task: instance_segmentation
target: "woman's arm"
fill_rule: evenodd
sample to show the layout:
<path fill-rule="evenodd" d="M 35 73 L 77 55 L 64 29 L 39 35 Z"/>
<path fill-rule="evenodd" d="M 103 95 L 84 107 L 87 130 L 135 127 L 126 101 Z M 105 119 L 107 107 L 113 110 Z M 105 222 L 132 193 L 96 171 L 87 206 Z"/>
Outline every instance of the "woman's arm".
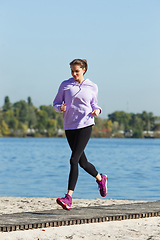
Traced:
<path fill-rule="evenodd" d="M 64 111 L 62 105 L 66 105 L 62 103 L 64 102 L 64 96 L 63 83 L 62 83 L 59 88 L 58 91 L 58 92 L 53 102 L 53 108 L 56 112 L 60 112 Z"/>
<path fill-rule="evenodd" d="M 93 97 L 91 102 L 92 112 L 91 112 L 94 116 L 98 116 L 101 112 L 102 110 L 98 105 L 97 96 L 98 98 L 98 88 L 96 84 L 93 85 L 95 85 L 94 88 L 94 92 Z"/>

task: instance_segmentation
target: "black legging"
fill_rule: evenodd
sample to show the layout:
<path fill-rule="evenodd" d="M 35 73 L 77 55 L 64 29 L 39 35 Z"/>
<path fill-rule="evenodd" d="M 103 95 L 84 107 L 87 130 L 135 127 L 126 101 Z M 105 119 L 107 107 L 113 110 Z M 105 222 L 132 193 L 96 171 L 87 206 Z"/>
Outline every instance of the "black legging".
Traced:
<path fill-rule="evenodd" d="M 84 150 L 88 142 L 91 135 L 92 127 L 93 126 L 89 126 L 84 128 L 71 130 L 66 130 L 65 133 L 69 144 L 72 151 L 72 153 L 70 161 L 70 166 L 71 164 L 70 170 L 68 186 L 68 190 L 70 190 L 74 191 L 75 186 L 78 178 L 78 162 L 82 168 L 87 172 L 94 177 L 96 177 L 98 173 L 94 166 L 89 162 L 88 162 L 84 152 Z"/>

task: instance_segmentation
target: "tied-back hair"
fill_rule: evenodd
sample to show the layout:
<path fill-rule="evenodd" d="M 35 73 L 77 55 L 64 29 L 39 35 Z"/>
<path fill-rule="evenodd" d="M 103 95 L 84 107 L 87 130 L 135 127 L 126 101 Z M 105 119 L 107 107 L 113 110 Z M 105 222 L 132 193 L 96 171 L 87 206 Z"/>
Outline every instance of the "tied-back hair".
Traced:
<path fill-rule="evenodd" d="M 87 60 L 83 59 L 75 59 L 71 62 L 70 63 L 70 67 L 74 65 L 79 65 L 82 69 L 86 68 L 85 69 L 84 75 L 87 71 L 88 67 Z"/>

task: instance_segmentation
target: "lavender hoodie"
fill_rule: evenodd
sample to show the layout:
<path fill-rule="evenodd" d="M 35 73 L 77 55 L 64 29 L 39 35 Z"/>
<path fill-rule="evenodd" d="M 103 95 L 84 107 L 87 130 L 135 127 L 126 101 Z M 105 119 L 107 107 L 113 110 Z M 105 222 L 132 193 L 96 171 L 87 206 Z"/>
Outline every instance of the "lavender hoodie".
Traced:
<path fill-rule="evenodd" d="M 72 78 L 69 79 L 64 81 L 63 81 L 60 86 L 57 94 L 53 102 L 53 109 L 57 112 L 61 112 L 60 107 L 64 102 L 66 105 L 66 111 L 63 112 L 63 120 L 64 130 L 73 129 L 77 129 L 86 127 L 95 124 L 94 121 L 94 116 L 90 113 L 94 110 L 98 108 L 101 110 L 101 108 L 97 105 L 97 101 L 98 89 L 97 85 L 92 82 L 88 79 L 87 79 L 81 83 L 79 83 Z"/>

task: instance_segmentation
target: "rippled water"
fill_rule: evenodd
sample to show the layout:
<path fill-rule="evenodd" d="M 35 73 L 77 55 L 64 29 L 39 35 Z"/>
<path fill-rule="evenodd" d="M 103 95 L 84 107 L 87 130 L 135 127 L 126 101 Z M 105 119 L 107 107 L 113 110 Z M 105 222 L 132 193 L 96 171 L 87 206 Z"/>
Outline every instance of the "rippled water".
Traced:
<path fill-rule="evenodd" d="M 52 197 L 61 197 L 66 193 L 69 169 L 69 159 L 71 153 L 65 138 L 0 138 L 0 196 Z M 86 149 L 86 154 L 88 158 L 96 167 L 98 171 L 107 174 L 109 177 L 109 184 L 108 182 L 109 191 L 107 197 L 108 198 L 142 200 L 160 200 L 160 139 L 90 139 Z M 86 173 L 84 170 L 80 169 L 78 180 L 74 195 L 75 198 L 98 198 L 100 197 L 95 179 Z"/>

